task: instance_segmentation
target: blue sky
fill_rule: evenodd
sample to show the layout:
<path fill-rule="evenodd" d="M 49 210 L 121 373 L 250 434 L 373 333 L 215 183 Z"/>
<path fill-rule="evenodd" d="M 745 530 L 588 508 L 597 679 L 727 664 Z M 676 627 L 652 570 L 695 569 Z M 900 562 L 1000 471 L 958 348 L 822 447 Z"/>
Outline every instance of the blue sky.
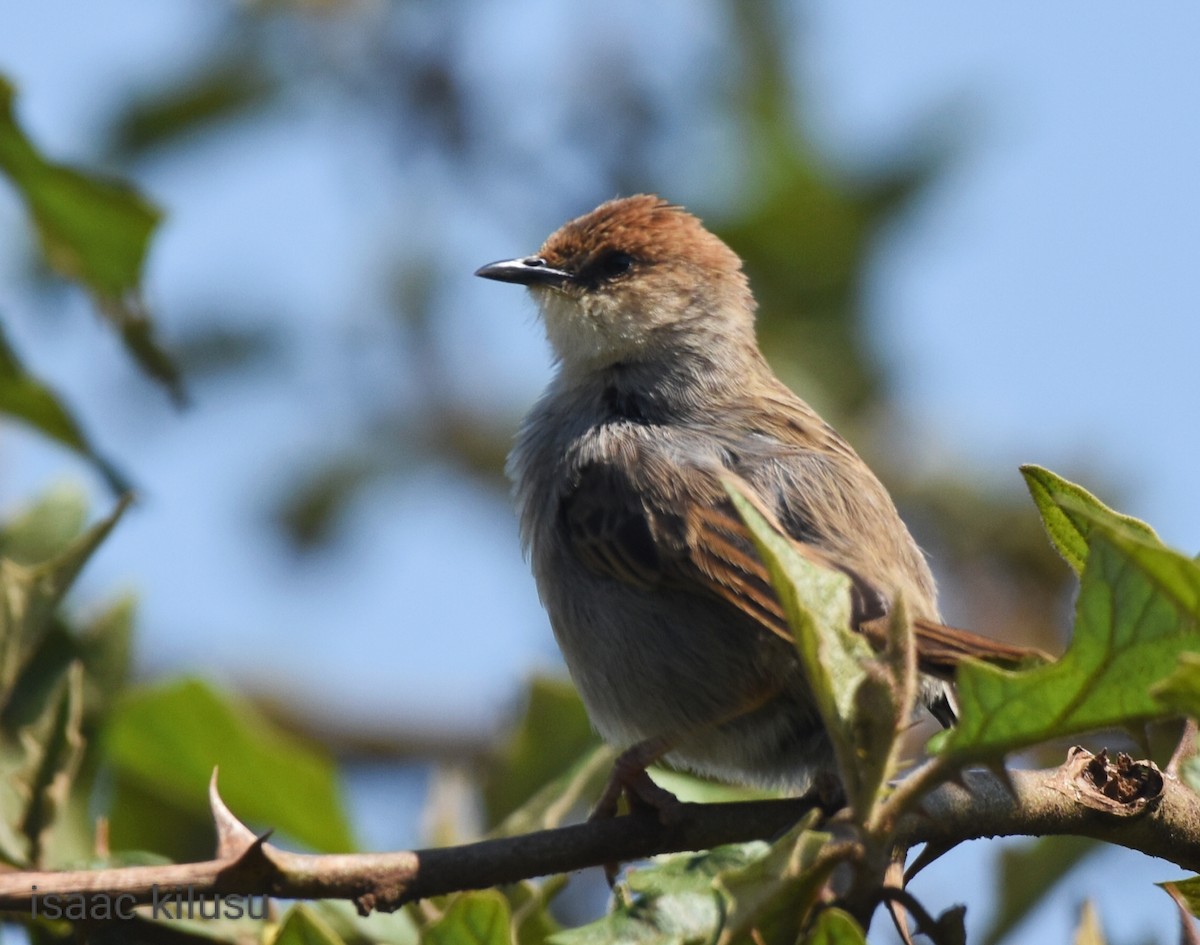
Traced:
<path fill-rule="evenodd" d="M 105 448 L 133 471 L 148 495 L 87 574 L 88 594 L 132 586 L 142 597 L 139 660 L 147 673 L 190 668 L 290 694 L 351 718 L 494 727 L 531 670 L 559 662 L 518 548 L 511 513 L 464 478 L 436 468 L 376 489 L 356 508 L 339 556 L 297 568 L 262 527 L 261 505 L 305 457 L 339 438 L 363 389 L 406 395 L 406 379 L 389 373 L 383 299 L 370 291 L 397 246 L 435 253 L 461 278 L 444 288 L 457 315 L 438 326 L 442 344 L 464 364 L 461 391 L 516 414 L 549 377 L 549 361 L 527 300 L 470 276 L 479 263 L 528 250 L 577 206 L 551 215 L 530 181 L 509 181 L 499 219 L 417 155 L 401 180 L 378 130 L 316 95 L 140 165 L 137 180 L 170 211 L 147 272 L 147 293 L 169 336 L 187 299 L 223 304 L 233 286 L 240 306 L 308 326 L 283 375 L 264 385 L 201 388 L 194 411 L 174 417 L 157 393 L 137 380 L 82 301 L 64 297 L 59 319 L 42 319 L 16 277 L 23 260 L 20 207 L 0 188 L 0 307 L 18 343 L 69 396 Z M 869 274 L 867 301 L 874 342 L 894 371 L 912 465 L 930 471 L 962 469 L 1019 488 L 1016 465 L 1032 461 L 1068 473 L 1091 469 L 1119 492 L 1107 496 L 1185 550 L 1200 549 L 1198 382 L 1200 327 L 1200 109 L 1200 7 L 1175 1 L 1136 11 L 1118 4 L 849 4 L 820 0 L 795 17 L 805 120 L 832 160 L 866 170 L 928 130 L 955 142 L 954 158 L 929 192 L 885 233 Z M 219 30 L 220 12 L 206 2 L 43 0 L 9 7 L 0 36 L 0 68 L 19 84 L 21 119 L 51 155 L 89 162 L 107 115 L 138 85 L 197 59 Z M 534 101 L 570 57 L 571 41 L 620 44 L 631 64 L 664 85 L 720 41 L 722 24 L 707 5 L 674 0 L 643 19 L 634 1 L 565 5 L 534 1 L 490 7 L 463 31 L 464 56 L 495 102 Z M 70 479 L 104 495 L 72 460 L 19 434 L 4 433 L 0 502 L 11 508 L 50 480 Z M 700 161 L 683 148 L 650 185 L 686 203 L 705 191 L 737 145 L 698 119 L 695 140 L 716 142 Z M 1174 920 L 1160 892 L 1128 914 L 1104 910 L 1116 938 L 1140 937 L 1147 912 L 1166 936 Z M 554 103 L 507 113 L 538 147 L 557 147 Z M 564 148 L 561 173 L 590 195 L 586 164 Z M 1038 931 L 1062 941 L 1071 914 L 1064 905 Z M 436 245 L 423 244 L 427 214 L 441 218 Z M 683 39 L 662 49 L 656 38 L 677 30 Z M 1140 881 L 1154 870 L 1125 857 Z M 627 23 L 642 23 L 642 35 L 621 37 Z"/>

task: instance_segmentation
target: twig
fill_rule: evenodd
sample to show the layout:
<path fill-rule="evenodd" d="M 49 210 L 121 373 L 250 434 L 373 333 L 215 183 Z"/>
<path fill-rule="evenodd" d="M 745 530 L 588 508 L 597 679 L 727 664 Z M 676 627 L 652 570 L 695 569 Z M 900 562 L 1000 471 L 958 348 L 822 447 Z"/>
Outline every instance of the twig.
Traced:
<path fill-rule="evenodd" d="M 362 911 L 395 909 L 405 902 L 458 890 L 492 887 L 534 877 L 670 852 L 707 849 L 721 844 L 774 837 L 799 820 L 812 804 L 802 799 L 711 804 L 681 804 L 668 825 L 651 815 L 633 815 L 448 848 L 378 854 L 304 855 L 283 851 L 252 834 L 230 814 L 213 790 L 213 810 L 220 838 L 217 858 L 198 863 L 62 872 L 14 872 L 0 875 L 0 910 L 28 913 L 35 896 L 131 896 L 130 902 L 150 903 L 158 890 L 182 887 L 197 899 L 213 895 L 274 896 L 295 899 L 337 898 L 354 900 Z M 1115 777 L 1098 783 L 1097 771 L 1106 765 L 1118 773 L 1132 769 L 1075 751 L 1059 769 L 1010 772 L 1011 792 L 990 772 L 967 772 L 960 783 L 943 783 L 898 821 L 893 840 L 904 848 L 927 842 L 939 847 L 975 838 L 1005 835 L 1079 835 L 1100 839 L 1169 860 L 1183 868 L 1200 872 L 1200 797 L 1172 778 L 1147 779 L 1153 793 L 1112 796 Z"/>
<path fill-rule="evenodd" d="M 29 912 L 35 898 L 78 896 L 128 896 L 127 904 L 152 902 L 160 891 L 180 888 L 196 899 L 214 895 L 273 896 L 297 899 L 337 898 L 354 900 L 364 914 L 374 909 L 390 911 L 409 901 L 459 890 L 492 887 L 547 874 L 567 872 L 618 860 L 627 861 L 662 853 L 706 849 L 728 843 L 771 838 L 787 829 L 813 807 L 809 800 L 793 799 L 714 804 L 682 804 L 666 826 L 652 814 L 615 818 L 440 849 L 372 854 L 299 854 L 282 850 L 256 837 L 230 815 L 214 792 L 213 808 L 220 838 L 217 859 L 196 863 L 58 872 L 14 872 L 0 875 L 0 910 Z"/>
<path fill-rule="evenodd" d="M 960 783 L 945 783 L 924 798 L 918 808 L 901 820 L 895 838 L 899 845 L 911 847 L 921 842 L 944 846 L 986 837 L 1021 835 L 1035 836 L 1072 835 L 1090 837 L 1168 860 L 1185 869 L 1200 870 L 1200 796 L 1170 777 L 1159 781 L 1154 797 L 1131 797 L 1121 802 L 1099 793 L 1085 765 L 1090 758 L 1093 765 L 1099 758 L 1075 748 L 1065 764 L 1053 769 L 1007 772 L 1007 785 L 989 771 L 965 771 Z"/>
<path fill-rule="evenodd" d="M 878 892 L 878 902 L 895 904 L 902 907 L 901 915 L 906 912 L 912 915 L 916 923 L 918 932 L 923 933 L 935 943 L 940 943 L 938 922 L 919 901 L 906 889 L 896 886 L 884 885 Z M 911 941 L 907 928 L 901 928 L 898 924 L 897 931 L 908 940 Z"/>

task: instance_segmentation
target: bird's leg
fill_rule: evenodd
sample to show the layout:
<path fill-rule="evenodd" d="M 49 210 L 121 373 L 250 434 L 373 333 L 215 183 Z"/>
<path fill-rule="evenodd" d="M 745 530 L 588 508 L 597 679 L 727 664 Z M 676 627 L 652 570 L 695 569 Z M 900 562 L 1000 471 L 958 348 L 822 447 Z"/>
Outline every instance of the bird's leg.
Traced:
<path fill-rule="evenodd" d="M 602 795 L 590 815 L 589 820 L 612 818 L 616 816 L 620 798 L 623 793 L 629 798 L 631 807 L 656 811 L 661 821 L 667 822 L 680 803 L 674 795 L 653 782 L 646 769 L 670 751 L 674 744 L 665 737 L 655 737 L 640 742 L 622 752 L 616 759 Z"/>
<path fill-rule="evenodd" d="M 670 752 L 682 741 L 741 718 L 761 708 L 779 695 L 782 689 L 778 686 L 767 686 L 721 717 L 695 724 L 686 731 L 670 736 L 656 736 L 637 743 L 620 754 L 614 763 L 613 769 L 605 788 L 588 820 L 604 819 L 616 816 L 619 800 L 623 792 L 629 799 L 631 807 L 656 811 L 662 823 L 669 823 L 681 804 L 673 794 L 654 783 L 647 773 L 647 768 Z"/>
<path fill-rule="evenodd" d="M 671 793 L 654 783 L 646 769 L 670 751 L 673 746 L 672 741 L 664 737 L 655 737 L 640 742 L 622 752 L 615 761 L 604 791 L 589 817 L 589 821 L 616 817 L 620 798 L 625 793 L 633 810 L 640 808 L 657 812 L 660 822 L 667 824 L 677 813 L 681 802 Z M 620 863 L 613 861 L 603 864 L 604 874 L 610 889 L 615 887 Z"/>

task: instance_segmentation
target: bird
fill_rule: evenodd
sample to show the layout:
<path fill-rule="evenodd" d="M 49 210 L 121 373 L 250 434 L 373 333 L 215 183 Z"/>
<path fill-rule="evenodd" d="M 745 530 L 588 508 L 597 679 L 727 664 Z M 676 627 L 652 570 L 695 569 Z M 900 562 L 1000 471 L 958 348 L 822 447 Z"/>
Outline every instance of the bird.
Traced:
<path fill-rule="evenodd" d="M 613 815 L 620 797 L 661 810 L 674 798 L 650 779 L 645 769 L 655 761 L 735 784 L 806 793 L 836 772 L 832 745 L 809 690 L 779 598 L 726 486 L 731 483 L 810 559 L 850 576 L 854 626 L 880 646 L 880 625 L 901 597 L 913 621 L 920 673 L 919 700 L 947 727 L 955 718 L 949 678 L 964 655 L 1006 664 L 1018 664 L 1030 652 L 942 624 L 931 569 L 884 486 L 846 440 L 777 378 L 756 344 L 755 302 L 741 259 L 696 216 L 656 195 L 640 194 L 608 201 L 554 231 L 535 254 L 486 264 L 475 275 L 526 287 L 535 301 L 556 363 L 553 379 L 520 426 L 508 461 L 522 544 L 559 647 L 596 730 L 621 752 L 595 813 Z"/>

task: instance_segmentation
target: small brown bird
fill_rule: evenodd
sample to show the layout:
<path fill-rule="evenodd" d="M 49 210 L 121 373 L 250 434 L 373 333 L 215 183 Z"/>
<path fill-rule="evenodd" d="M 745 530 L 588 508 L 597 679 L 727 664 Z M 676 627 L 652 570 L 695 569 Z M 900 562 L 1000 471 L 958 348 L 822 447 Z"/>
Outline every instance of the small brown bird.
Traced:
<path fill-rule="evenodd" d="M 954 719 L 945 680 L 963 654 L 1005 662 L 1020 660 L 1024 651 L 940 625 L 932 573 L 882 484 L 840 435 L 777 379 L 758 350 L 754 330 L 755 303 L 738 256 L 688 212 L 655 196 L 643 195 L 609 201 L 551 234 L 536 255 L 485 265 L 476 275 L 527 286 L 540 308 L 558 372 L 522 427 L 509 459 L 524 544 L 556 637 L 594 725 L 622 754 L 598 811 L 613 812 L 621 789 L 654 806 L 666 799 L 644 772 L 660 756 L 673 765 L 733 782 L 807 791 L 816 775 L 834 772 L 831 745 L 812 702 L 785 618 L 755 548 L 722 483 L 731 476 L 807 554 L 849 574 L 855 589 L 855 624 L 865 632 L 901 593 L 915 619 L 922 678 L 921 699 L 945 725 Z"/>

